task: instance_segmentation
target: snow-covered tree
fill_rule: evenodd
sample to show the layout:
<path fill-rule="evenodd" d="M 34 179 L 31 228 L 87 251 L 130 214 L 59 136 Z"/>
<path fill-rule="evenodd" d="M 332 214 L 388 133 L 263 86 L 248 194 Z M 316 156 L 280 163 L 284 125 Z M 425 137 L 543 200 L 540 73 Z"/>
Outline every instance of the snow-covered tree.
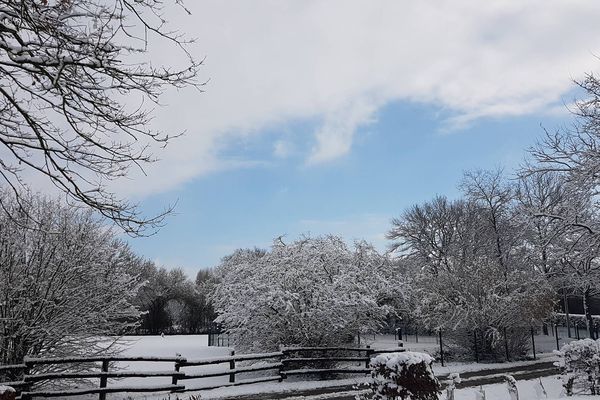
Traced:
<path fill-rule="evenodd" d="M 574 120 L 572 125 L 553 132 L 547 131 L 544 140 L 530 150 L 531 159 L 519 173 L 525 178 L 538 177 L 549 180 L 558 175 L 560 196 L 566 199 L 559 207 L 547 208 L 540 205 L 539 210 L 531 210 L 538 220 L 549 221 L 556 226 L 562 246 L 557 277 L 563 290 L 582 296 L 587 316 L 588 328 L 592 337 L 595 333 L 589 308 L 589 299 L 599 293 L 596 288 L 600 285 L 600 201 L 598 195 L 600 187 L 600 121 L 600 82 L 597 76 L 591 74 L 578 83 L 583 92 L 583 97 L 574 103 L 572 109 Z"/>
<path fill-rule="evenodd" d="M 218 315 L 217 322 L 222 324 L 232 336 L 237 346 L 246 350 L 276 350 L 281 345 L 326 346 L 352 342 L 359 334 L 377 329 L 392 310 L 390 304 L 395 296 L 399 295 L 401 289 L 385 276 L 390 273 L 388 258 L 377 253 L 373 247 L 363 242 L 356 242 L 353 249 L 348 248 L 339 237 L 304 238 L 288 244 L 279 239 L 275 241 L 270 251 L 258 250 L 238 250 L 224 259 L 215 271 L 216 282 L 211 293 L 212 302 Z"/>
<path fill-rule="evenodd" d="M 41 177 L 62 191 L 71 202 L 90 207 L 115 222 L 129 233 L 136 234 L 161 222 L 161 217 L 144 218 L 138 214 L 135 205 L 120 199 L 108 188 L 107 182 L 126 175 L 130 167 L 142 167 L 155 159 L 150 155 L 151 145 L 163 146 L 181 132 L 158 132 L 150 129 L 152 107 L 166 88 L 174 87 L 197 86 L 195 79 L 199 63 L 193 60 L 186 50 L 187 39 L 167 26 L 165 14 L 166 2 L 146 0 L 21 0 L 0 2 L 0 176 L 8 188 L 21 188 L 32 174 Z M 183 63 L 179 65 L 163 65 L 153 61 L 148 51 L 149 43 L 156 42 L 182 50 Z M 181 0 L 172 0 L 172 6 L 182 5 Z"/>
<path fill-rule="evenodd" d="M 513 188 L 504 184 L 500 171 L 468 173 L 462 184 L 464 199 L 450 201 L 443 197 L 437 197 L 433 201 L 411 207 L 399 218 L 392 221 L 393 226 L 388 235 L 403 262 L 411 266 L 407 292 L 410 301 L 411 317 L 430 329 L 442 329 L 447 337 L 466 351 L 471 352 L 477 339 L 480 355 L 496 357 L 504 355 L 508 344 L 510 354 L 517 357 L 524 349 L 530 327 L 547 316 L 552 310 L 554 292 L 544 276 L 535 272 L 526 259 L 527 249 L 523 242 L 523 225 L 516 217 Z"/>
<path fill-rule="evenodd" d="M 0 192 L 0 203 L 11 216 L 0 213 L 0 316 L 0 364 L 16 364 L 22 362 L 24 356 L 32 355 L 55 356 L 69 356 L 88 355 L 104 351 L 113 341 L 100 339 L 112 335 L 122 335 L 138 323 L 140 312 L 130 303 L 139 286 L 138 278 L 127 272 L 131 251 L 90 212 L 64 205 L 57 201 L 24 193 L 17 199 L 9 192 Z"/>

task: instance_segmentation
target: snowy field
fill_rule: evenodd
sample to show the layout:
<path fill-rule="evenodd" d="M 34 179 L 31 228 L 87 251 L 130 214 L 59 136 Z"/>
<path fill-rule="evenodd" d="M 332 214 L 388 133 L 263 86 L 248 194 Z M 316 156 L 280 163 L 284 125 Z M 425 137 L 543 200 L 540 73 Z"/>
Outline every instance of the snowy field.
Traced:
<path fill-rule="evenodd" d="M 133 336 L 125 338 L 125 346 L 124 356 L 144 356 L 173 357 L 180 355 L 190 360 L 229 355 L 232 349 L 224 347 L 208 347 L 208 335 L 177 335 L 173 336 Z M 132 371 L 172 371 L 174 367 L 174 362 L 121 362 L 116 365 L 121 369 Z M 132 386 L 153 386 L 171 383 L 171 377 L 153 377 L 149 378 L 127 378 L 116 381 L 109 381 L 109 386 L 117 387 Z M 185 380 L 186 387 L 199 387 L 219 384 L 228 382 L 229 376 Z M 213 365 L 196 367 L 186 367 L 185 372 L 221 371 L 230 369 L 228 364 Z M 133 398 L 164 398 L 168 396 L 152 396 L 133 393 L 129 395 Z M 111 399 L 123 399 L 125 394 L 114 394 L 106 396 Z M 98 398 L 97 395 L 88 398 Z"/>

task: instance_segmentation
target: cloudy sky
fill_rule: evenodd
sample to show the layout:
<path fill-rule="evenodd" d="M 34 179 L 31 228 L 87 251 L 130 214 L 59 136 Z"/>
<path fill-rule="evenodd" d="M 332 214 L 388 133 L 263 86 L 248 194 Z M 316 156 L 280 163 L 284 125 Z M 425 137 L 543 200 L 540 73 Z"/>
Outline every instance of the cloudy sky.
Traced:
<path fill-rule="evenodd" d="M 144 212 L 151 213 L 177 201 L 176 212 L 157 236 L 130 241 L 138 252 L 167 266 L 181 266 L 190 272 L 217 264 L 220 258 L 239 247 L 268 246 L 274 236 L 285 235 L 291 240 L 303 233 L 335 233 L 350 239 L 364 238 L 384 249 L 389 221 L 406 207 L 439 194 L 456 195 L 456 184 L 465 169 L 505 166 L 509 171 L 522 161 L 525 149 L 541 136 L 543 127 L 553 129 L 570 120 L 565 107 L 576 95 L 571 81 L 600 68 L 600 2 L 594 0 L 466 1 L 272 1 L 234 2 L 189 0 L 185 3 L 193 15 L 177 10 L 168 13 L 170 23 L 198 40 L 189 49 L 199 59 L 206 58 L 200 76 L 207 81 L 203 94 L 193 90 L 171 91 L 162 100 L 166 106 L 156 111 L 156 126 L 166 131 L 186 130 L 187 134 L 156 155 L 162 160 L 147 170 L 148 177 L 134 176 L 118 188 L 121 192 L 141 202 Z M 181 55 L 161 48 L 150 48 L 159 62 L 177 64 Z"/>

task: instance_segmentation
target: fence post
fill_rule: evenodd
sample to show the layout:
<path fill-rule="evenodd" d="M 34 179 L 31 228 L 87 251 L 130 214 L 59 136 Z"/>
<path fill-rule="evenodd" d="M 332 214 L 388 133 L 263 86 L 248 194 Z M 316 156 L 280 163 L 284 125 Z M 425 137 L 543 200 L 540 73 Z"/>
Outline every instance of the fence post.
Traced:
<path fill-rule="evenodd" d="M 280 360 L 280 364 L 278 368 L 278 372 L 279 376 L 278 382 L 282 382 L 284 378 L 284 374 L 283 369 L 284 362 L 283 361 L 285 357 L 285 353 L 282 350 L 280 345 L 280 350 L 282 353 L 281 359 Z"/>
<path fill-rule="evenodd" d="M 230 383 L 234 383 L 235 381 L 235 359 L 232 359 L 230 362 L 230 370 L 234 371 L 229 375 L 229 381 Z M 235 355 L 235 351 L 233 350 L 231 350 L 230 355 L 233 357 Z"/>
<path fill-rule="evenodd" d="M 564 291 L 563 296 L 564 294 L 563 301 L 564 309 L 566 317 L 566 322 L 568 333 L 568 338 L 571 338 L 571 328 L 569 311 L 568 302 L 568 297 L 566 291 Z"/>
<path fill-rule="evenodd" d="M 32 383 L 29 381 L 28 383 L 27 377 L 30 373 L 33 366 L 33 364 L 28 361 L 24 360 L 25 368 L 23 371 L 23 380 L 25 384 L 20 391 L 20 393 L 16 393 L 21 395 L 21 399 L 24 400 L 28 400 L 32 397 L 27 394 L 23 394 L 23 391 L 28 392 L 32 391 L 31 390 Z"/>
<path fill-rule="evenodd" d="M 559 339 L 558 328 L 558 324 L 555 324 L 554 327 L 556 342 L 557 350 L 560 350 Z"/>
<path fill-rule="evenodd" d="M 475 329 L 473 333 L 474 333 L 474 338 L 475 356 L 476 362 L 479 363 L 479 358 L 478 345 L 477 334 L 477 330 Z"/>
<path fill-rule="evenodd" d="M 418 343 L 418 327 L 415 327 L 415 342 Z"/>
<path fill-rule="evenodd" d="M 281 360 L 281 364 L 279 368 L 280 380 L 279 379 L 280 383 L 282 380 L 287 378 L 284 367 L 285 365 L 284 360 L 288 359 L 287 358 L 288 351 L 283 347 L 280 344 L 280 350 L 282 354 Z"/>
<path fill-rule="evenodd" d="M 374 350 L 369 347 L 371 346 L 367 345 L 366 348 L 367 348 L 366 353 L 366 357 L 367 359 L 365 363 L 365 368 L 367 368 L 368 370 L 369 367 L 371 355 L 372 355 Z"/>
<path fill-rule="evenodd" d="M 179 361 L 175 361 L 174 368 L 174 370 L 177 374 L 178 373 L 180 372 L 180 368 L 181 366 Z M 177 375 L 173 375 L 172 380 L 172 385 L 177 385 L 178 381 L 178 377 Z"/>
<path fill-rule="evenodd" d="M 442 368 L 444 365 L 444 359 L 443 344 L 442 335 L 442 331 L 443 330 L 439 329 L 439 336 L 440 354 Z"/>
<path fill-rule="evenodd" d="M 506 357 L 507 361 L 510 361 L 508 345 L 507 330 L 506 326 L 504 329 L 504 339 L 505 349 Z"/>
<path fill-rule="evenodd" d="M 536 355 L 535 340 L 534 335 L 535 337 L 535 332 L 533 327 L 531 327 L 531 335 L 532 345 L 533 355 L 533 359 L 536 360 Z"/>
<path fill-rule="evenodd" d="M 106 373 L 108 372 L 109 363 L 108 360 L 103 360 L 102 363 L 101 372 Z M 105 376 L 101 376 L 100 381 L 100 388 L 106 388 L 107 386 L 107 377 Z M 106 400 L 106 393 L 99 393 L 99 400 Z"/>

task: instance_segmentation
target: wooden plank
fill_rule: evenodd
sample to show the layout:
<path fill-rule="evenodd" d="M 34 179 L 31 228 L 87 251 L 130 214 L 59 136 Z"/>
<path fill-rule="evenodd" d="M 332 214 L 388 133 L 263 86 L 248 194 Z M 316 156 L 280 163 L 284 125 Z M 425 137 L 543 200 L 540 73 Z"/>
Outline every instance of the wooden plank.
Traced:
<path fill-rule="evenodd" d="M 65 372 L 49 373 L 28 375 L 24 377 L 24 380 L 28 382 L 32 382 L 44 380 L 90 378 L 118 378 L 141 377 L 171 377 L 176 375 L 177 377 L 185 375 L 183 372 L 170 371 L 126 371 L 104 372 L 81 372 L 75 373 Z"/>
<path fill-rule="evenodd" d="M 369 357 L 316 357 L 314 358 L 289 358 L 281 360 L 283 363 L 306 362 L 312 362 L 333 361 L 350 361 L 363 362 L 371 360 Z"/>
<path fill-rule="evenodd" d="M 0 386 L 9 386 L 14 388 L 18 387 L 27 386 L 27 383 L 24 381 L 13 381 L 11 382 L 0 382 Z"/>
<path fill-rule="evenodd" d="M 238 367 L 233 370 L 226 370 L 214 372 L 209 372 L 193 374 L 186 374 L 182 377 L 180 377 L 177 379 L 184 380 L 223 376 L 229 375 L 233 373 L 237 374 L 240 373 L 277 369 L 282 366 L 281 362 L 276 364 L 271 364 L 263 366 L 258 366 Z"/>
<path fill-rule="evenodd" d="M 405 352 L 406 350 L 406 349 L 402 347 L 397 347 L 399 348 L 383 349 L 372 349 L 371 353 L 372 352 L 374 354 L 389 353 L 400 352 Z"/>
<path fill-rule="evenodd" d="M 282 378 L 279 376 L 271 376 L 267 377 L 241 380 L 233 383 L 226 383 L 218 385 L 189 388 L 182 390 L 182 392 L 197 391 L 202 391 L 216 389 L 223 387 L 238 386 L 259 383 L 275 381 L 278 381 Z"/>
<path fill-rule="evenodd" d="M 190 366 L 196 366 L 218 364 L 225 363 L 229 363 L 232 361 L 244 361 L 259 360 L 277 358 L 282 357 L 284 353 L 278 352 L 274 353 L 254 354 L 239 355 L 219 357 L 199 359 L 195 360 L 188 360 L 180 363 L 181 367 Z"/>
<path fill-rule="evenodd" d="M 338 373 L 370 373 L 371 371 L 370 369 L 362 368 L 347 368 L 343 369 L 334 368 L 330 369 L 300 369 L 296 370 L 282 371 L 283 375 L 292 375 L 313 374 Z"/>
<path fill-rule="evenodd" d="M 7 370 L 23 370 L 27 368 L 28 367 L 24 364 L 17 364 L 13 365 L 0 365 L 0 371 Z"/>
<path fill-rule="evenodd" d="M 281 349 L 283 353 L 295 352 L 310 351 L 342 351 L 340 350 L 349 351 L 367 351 L 367 348 L 351 347 L 289 347 Z"/>
<path fill-rule="evenodd" d="M 27 357 L 23 360 L 26 366 L 46 364 L 84 363 L 85 362 L 101 362 L 106 361 L 111 362 L 126 361 L 133 362 L 137 361 L 162 362 L 183 362 L 187 359 L 180 357 L 103 357 L 99 356 L 97 357 L 74 357 L 52 358 L 29 358 Z"/>
<path fill-rule="evenodd" d="M 149 386 L 127 387 L 88 388 L 55 391 L 42 391 L 24 392 L 21 394 L 27 398 L 38 397 L 51 397 L 74 396 L 88 394 L 111 393 L 134 393 L 151 392 L 174 391 L 183 391 L 186 387 L 182 385 L 163 385 L 161 386 Z"/>

